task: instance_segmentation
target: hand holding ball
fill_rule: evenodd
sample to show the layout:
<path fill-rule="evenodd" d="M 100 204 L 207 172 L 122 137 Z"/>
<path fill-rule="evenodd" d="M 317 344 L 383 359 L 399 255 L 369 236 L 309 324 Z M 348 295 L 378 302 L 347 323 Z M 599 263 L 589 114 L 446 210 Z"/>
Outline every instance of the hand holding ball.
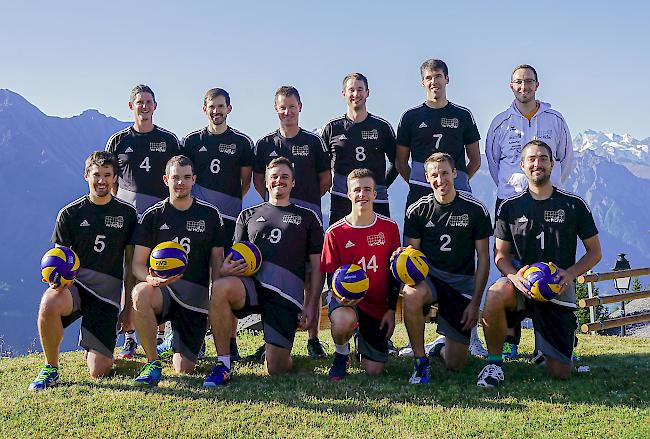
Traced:
<path fill-rule="evenodd" d="M 80 261 L 78 256 L 71 248 L 60 246 L 49 250 L 45 253 L 41 260 L 41 268 L 42 280 L 47 283 L 56 288 L 68 285 L 73 282 L 80 266 Z"/>

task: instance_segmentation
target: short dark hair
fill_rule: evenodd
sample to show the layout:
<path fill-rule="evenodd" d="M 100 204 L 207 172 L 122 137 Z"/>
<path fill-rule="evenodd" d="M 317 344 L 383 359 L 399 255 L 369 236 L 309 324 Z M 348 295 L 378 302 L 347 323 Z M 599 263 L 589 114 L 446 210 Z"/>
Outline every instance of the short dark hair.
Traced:
<path fill-rule="evenodd" d="M 520 69 L 528 69 L 532 71 L 535 77 L 535 81 L 537 82 L 538 80 L 538 76 L 536 71 L 535 68 L 530 65 L 526 64 L 522 64 L 517 66 L 512 70 L 511 77 L 511 81 L 513 77 L 515 72 Z"/>
<path fill-rule="evenodd" d="M 300 96 L 298 91 L 295 87 L 286 85 L 284 85 L 277 89 L 274 99 L 277 101 L 278 96 L 282 96 L 286 97 L 295 96 L 295 97 L 300 104 L 301 102 Z"/>
<path fill-rule="evenodd" d="M 165 170 L 165 175 L 169 175 L 172 166 L 176 165 L 177 166 L 190 166 L 192 170 L 192 175 L 195 175 L 194 165 L 191 159 L 184 155 L 176 155 L 169 159 L 166 165 Z"/>
<path fill-rule="evenodd" d="M 420 69 L 421 77 L 424 78 L 425 71 L 430 71 L 432 72 L 436 70 L 442 70 L 446 78 L 448 75 L 448 68 L 445 62 L 441 60 L 437 59 L 428 59 L 421 65 Z"/>
<path fill-rule="evenodd" d="M 219 96 L 223 96 L 225 98 L 226 104 L 226 105 L 230 106 L 230 97 L 229 93 L 225 90 L 221 88 L 213 88 L 209 90 L 205 93 L 203 105 L 205 106 L 207 105 L 207 101 L 215 98 Z"/>
<path fill-rule="evenodd" d="M 85 166 L 84 175 L 87 175 L 88 171 L 92 166 L 97 165 L 98 167 L 111 166 L 115 175 L 117 175 L 118 166 L 117 165 L 117 161 L 115 157 L 112 153 L 105 151 L 101 150 L 92 152 L 87 158 L 85 162 Z"/>
<path fill-rule="evenodd" d="M 281 165 L 285 165 L 290 168 L 292 176 L 292 180 L 293 179 L 295 175 L 295 171 L 293 163 L 287 158 L 283 156 L 281 156 L 272 160 L 266 167 L 266 171 L 268 171 L 272 169 Z"/>
<path fill-rule="evenodd" d="M 432 154 L 425 160 L 424 164 L 425 174 L 427 169 L 428 164 L 436 162 L 447 162 L 451 165 L 452 170 L 455 169 L 455 161 L 453 157 L 449 154 L 440 152 L 437 152 Z"/>
<path fill-rule="evenodd" d="M 374 184 L 376 184 L 376 179 L 374 173 L 370 170 L 366 168 L 358 168 L 351 171 L 348 175 L 347 179 L 348 187 L 349 187 L 350 182 L 354 179 L 355 179 L 368 178 L 366 177 L 372 178 Z"/>
<path fill-rule="evenodd" d="M 360 73 L 356 72 L 349 74 L 345 76 L 342 83 L 343 89 L 344 91 L 346 86 L 347 81 L 351 79 L 364 81 L 365 87 L 367 90 L 368 88 L 368 81 L 366 76 Z"/>
<path fill-rule="evenodd" d="M 543 141 L 536 139 L 530 141 L 523 147 L 521 151 L 520 160 L 523 161 L 525 156 L 525 152 L 528 147 L 533 146 L 537 146 L 545 149 L 548 153 L 551 162 L 554 160 L 553 155 L 552 149 L 551 148 L 548 144 Z"/>
<path fill-rule="evenodd" d="M 152 89 L 148 86 L 143 84 L 139 84 L 134 87 L 131 91 L 130 98 L 130 102 L 134 102 L 135 98 L 138 93 L 144 93 L 142 92 L 150 93 L 153 99 L 154 103 L 156 103 L 156 100 L 155 95 Z"/>

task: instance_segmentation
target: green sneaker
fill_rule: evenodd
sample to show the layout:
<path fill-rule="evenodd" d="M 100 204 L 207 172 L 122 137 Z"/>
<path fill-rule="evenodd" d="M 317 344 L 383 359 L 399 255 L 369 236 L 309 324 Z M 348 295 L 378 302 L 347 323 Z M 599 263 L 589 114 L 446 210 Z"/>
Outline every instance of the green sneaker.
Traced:
<path fill-rule="evenodd" d="M 157 386 L 162 378 L 162 368 L 160 360 L 154 360 L 144 365 L 141 370 L 138 377 L 134 381 L 135 386 L 144 386 L 153 387 Z"/>
<path fill-rule="evenodd" d="M 44 390 L 48 388 L 53 387 L 59 384 L 60 378 L 58 371 L 58 367 L 54 367 L 49 365 L 50 364 L 45 364 L 40 372 L 37 376 L 35 380 L 29 385 L 28 390 L 33 391 L 37 391 Z"/>

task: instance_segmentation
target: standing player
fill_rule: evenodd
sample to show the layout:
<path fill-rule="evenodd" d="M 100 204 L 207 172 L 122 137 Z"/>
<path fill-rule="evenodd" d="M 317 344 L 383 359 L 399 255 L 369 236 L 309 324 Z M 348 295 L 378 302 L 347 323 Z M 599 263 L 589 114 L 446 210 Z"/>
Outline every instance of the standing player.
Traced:
<path fill-rule="evenodd" d="M 166 164 L 170 158 L 179 153 L 179 143 L 177 137 L 172 133 L 153 124 L 153 115 L 157 107 L 154 92 L 149 86 L 140 84 L 132 89 L 128 106 L 134 116 L 134 125 L 114 134 L 107 142 L 106 149 L 117 157 L 118 165 L 118 183 L 113 189 L 113 194 L 135 206 L 139 216 L 148 208 L 167 196 L 167 189 L 162 180 Z M 118 358 L 128 359 L 133 357 L 137 346 L 131 315 L 132 307 L 130 293 L 135 281 L 130 272 L 127 280 L 124 306 L 121 318 L 125 339 L 122 351 L 118 354 Z M 160 334 L 158 342 L 162 342 L 162 334 Z"/>
<path fill-rule="evenodd" d="M 492 228 L 488 211 L 484 205 L 467 192 L 457 191 L 454 187 L 457 171 L 452 157 L 444 153 L 433 153 L 425 162 L 426 176 L 434 192 L 423 197 L 409 207 L 406 213 L 404 232 L 407 244 L 422 251 L 427 257 L 429 264 L 429 274 L 425 281 L 413 286 L 404 286 L 405 323 L 414 355 L 414 370 L 410 380 L 410 384 L 426 384 L 429 380 L 429 361 L 424 352 L 424 318 L 430 304 L 438 303 L 437 331 L 445 336 L 435 341 L 429 356 L 441 356 L 449 370 L 460 371 L 466 363 L 471 330 L 477 324 L 479 308 L 489 273 L 489 238 Z"/>
<path fill-rule="evenodd" d="M 342 265 L 353 263 L 362 267 L 369 278 L 370 286 L 367 294 L 362 301 L 355 303 L 344 300 L 340 301 L 331 294 L 329 300 L 329 313 L 332 337 L 335 344 L 335 351 L 328 378 L 333 381 L 338 381 L 346 376 L 350 350 L 349 341 L 357 327 L 359 331 L 357 345 L 365 371 L 370 375 L 377 375 L 383 372 L 384 366 L 388 359 L 388 342 L 393 332 L 395 324 L 395 314 L 399 285 L 391 274 L 389 268 L 391 255 L 400 245 L 400 237 L 397 225 L 393 220 L 373 212 L 373 203 L 377 195 L 373 172 L 367 169 L 356 169 L 348 174 L 346 185 L 352 206 L 349 214 L 332 225 L 326 233 L 321 260 L 321 271 L 329 274 L 328 281 L 331 290 L 331 275 Z"/>
<path fill-rule="evenodd" d="M 218 207 L 221 213 L 224 224 L 225 236 L 230 247 L 235 228 L 235 221 L 242 208 L 242 200 L 250 187 L 254 157 L 254 149 L 252 141 L 248 136 L 227 125 L 227 118 L 232 109 L 228 92 L 220 88 L 213 88 L 206 92 L 203 103 L 203 111 L 208 119 L 208 126 L 187 135 L 183 142 L 184 152 L 192 161 L 196 170 L 197 182 L 194 188 L 195 195 Z M 234 358 L 239 358 L 235 335 L 237 322 L 235 318 L 231 338 L 231 353 Z"/>
<path fill-rule="evenodd" d="M 321 209 L 321 198 L 330 188 L 332 183 L 331 162 L 327 149 L 321 137 L 301 128 L 299 124 L 299 114 L 302 108 L 300 97 L 297 89 L 291 86 L 282 86 L 275 93 L 275 109 L 279 119 L 280 125 L 279 129 L 265 136 L 257 142 L 254 170 L 254 185 L 264 200 L 266 195 L 266 188 L 264 179 L 266 166 L 275 158 L 282 156 L 288 158 L 294 166 L 296 186 L 291 195 L 291 202 L 315 211 L 320 219 L 322 218 Z M 312 359 L 324 358 L 326 355 L 318 338 L 318 325 L 314 325 L 309 331 L 309 338 L 307 347 L 309 355 Z M 310 281 L 305 279 L 305 288 L 309 287 Z"/>
<path fill-rule="evenodd" d="M 164 181 L 168 188 L 169 197 L 146 210 L 140 221 L 134 236 L 133 272 L 140 283 L 133 289 L 134 318 L 137 330 L 148 360 L 135 381 L 135 385 L 156 386 L 162 377 L 162 369 L 156 347 L 156 325 L 170 320 L 172 329 L 173 366 L 178 373 L 191 373 L 194 369 L 198 354 L 204 342 L 207 324 L 210 279 L 215 280 L 219 275 L 223 259 L 223 248 L 226 242 L 223 233 L 223 224 L 218 208 L 191 195 L 191 191 L 196 179 L 192 162 L 186 156 L 178 155 L 169 160 L 166 167 Z M 188 255 L 188 263 L 185 272 L 181 275 L 165 279 L 157 277 L 149 267 L 148 262 L 151 251 L 158 243 L 174 240 L 184 247 Z"/>
<path fill-rule="evenodd" d="M 342 93 L 348 107 L 346 114 L 330 121 L 322 128 L 322 136 L 329 150 L 333 165 L 333 186 L 331 190 L 331 207 L 329 221 L 330 226 L 351 212 L 351 204 L 348 198 L 347 177 L 349 173 L 358 168 L 366 168 L 372 171 L 376 179 L 377 198 L 374 202 L 374 211 L 388 217 L 390 216 L 387 189 L 397 176 L 397 170 L 394 166 L 396 144 L 394 131 L 388 121 L 367 112 L 366 101 L 370 93 L 367 79 L 362 73 L 351 73 L 344 78 Z M 389 162 L 389 168 L 386 170 L 386 158 Z"/>
<path fill-rule="evenodd" d="M 520 165 L 528 181 L 527 190 L 504 201 L 498 209 L 495 230 L 495 263 L 504 276 L 489 288 L 483 313 L 484 329 L 489 353 L 488 362 L 479 375 L 477 385 L 483 387 L 494 387 L 505 381 L 502 366 L 502 348 L 506 335 L 507 326 L 517 324 L 526 316 L 532 318 L 535 330 L 536 346 L 544 357 L 548 373 L 555 378 L 568 379 L 571 373 L 574 334 L 577 327 L 575 312 L 575 278 L 593 267 L 601 258 L 601 250 L 598 232 L 591 213 L 584 200 L 577 196 L 554 187 L 551 181 L 554 164 L 552 149 L 543 141 L 533 140 L 525 145 L 521 153 Z M 548 302 L 533 301 L 528 284 L 522 276 L 529 265 L 536 262 L 552 262 L 559 271 L 560 295 Z M 577 238 L 582 240 L 586 253 L 576 262 Z M 525 265 L 519 271 L 512 266 L 512 254 Z"/>
<path fill-rule="evenodd" d="M 59 347 L 63 337 L 64 328 L 82 317 L 79 345 L 86 350 L 86 361 L 91 376 L 96 378 L 107 375 L 112 367 L 116 339 L 115 332 L 118 319 L 124 274 L 122 265 L 130 266 L 133 251 L 130 240 L 137 221 L 136 210 L 129 204 L 112 196 L 111 189 L 117 178 L 117 164 L 113 155 L 104 151 L 92 152 L 86 161 L 84 177 L 89 187 L 89 193 L 64 207 L 58 214 L 52 239 L 54 244 L 72 248 L 79 256 L 81 265 L 76 280 L 68 286 L 51 286 L 44 294 L 39 308 L 38 327 L 46 363 L 37 377 L 29 386 L 29 390 L 40 390 L 57 385 L 60 377 L 58 367 Z"/>
<path fill-rule="evenodd" d="M 230 317 L 233 312 L 239 319 L 251 314 L 260 313 L 262 317 L 265 344 L 265 362 L 268 373 L 272 375 L 286 373 L 292 367 L 291 352 L 297 327 L 308 328 L 317 323 L 323 281 L 319 268 L 319 261 L 323 243 L 323 232 L 320 218 L 313 210 L 296 205 L 289 200 L 295 184 L 293 165 L 290 160 L 280 156 L 267 165 L 266 178 L 269 201 L 242 211 L 238 218 L 234 241 L 251 241 L 260 249 L 263 262 L 259 271 L 252 277 L 222 277 L 214 284 L 210 301 L 210 322 L 219 360 L 203 383 L 203 387 L 216 387 L 229 382 L 231 373 L 228 336 Z M 309 276 L 311 287 L 304 290 L 305 260 L 311 261 L 312 270 Z"/>

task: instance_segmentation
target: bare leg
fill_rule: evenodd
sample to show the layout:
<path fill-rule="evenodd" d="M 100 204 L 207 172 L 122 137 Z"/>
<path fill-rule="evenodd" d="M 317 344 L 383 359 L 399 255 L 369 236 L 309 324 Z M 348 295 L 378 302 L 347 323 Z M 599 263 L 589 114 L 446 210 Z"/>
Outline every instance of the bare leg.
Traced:
<path fill-rule="evenodd" d="M 513 284 L 509 281 L 501 280 L 493 284 L 489 289 L 483 313 L 483 328 L 486 340 L 488 351 L 490 355 L 501 355 L 507 332 L 506 310 L 516 310 L 516 294 Z"/>
<path fill-rule="evenodd" d="M 86 360 L 90 375 L 94 378 L 99 378 L 107 375 L 111 372 L 114 361 L 112 357 L 110 358 L 103 355 L 94 350 L 90 349 L 86 354 Z"/>
<path fill-rule="evenodd" d="M 409 286 L 405 286 L 403 292 L 403 300 L 405 324 L 413 352 L 415 357 L 425 357 L 424 344 L 424 333 L 425 317 L 423 314 L 423 307 L 431 301 L 431 292 L 428 286 L 423 281 L 414 287 Z"/>
<path fill-rule="evenodd" d="M 291 369 L 292 365 L 291 353 L 291 349 L 286 349 L 267 343 L 266 344 L 266 354 L 265 365 L 268 375 L 276 375 L 288 373 Z"/>
<path fill-rule="evenodd" d="M 38 328 L 42 347 L 48 364 L 58 368 L 59 347 L 63 337 L 64 329 L 61 320 L 61 316 L 69 316 L 73 310 L 73 302 L 72 295 L 68 289 L 58 291 L 51 289 L 45 291 L 40 304 L 38 318 Z"/>
<path fill-rule="evenodd" d="M 149 362 L 158 359 L 156 338 L 157 334 L 157 321 L 156 316 L 162 314 L 163 302 L 163 298 L 161 290 L 152 286 L 145 282 L 141 282 L 133 289 L 133 305 L 134 311 L 133 315 L 138 336 Z"/>
<path fill-rule="evenodd" d="M 468 350 L 469 346 L 452 340 L 448 337 L 446 337 L 445 344 L 441 352 L 442 357 L 448 370 L 459 372 L 464 368 L 467 362 Z"/>
<path fill-rule="evenodd" d="M 237 310 L 244 307 L 246 298 L 246 290 L 241 280 L 236 277 L 225 277 L 215 281 L 212 286 L 209 310 L 209 318 L 216 350 L 219 356 L 226 356 L 230 354 L 230 336 L 232 332 L 232 325 L 233 317 L 232 310 Z"/>

